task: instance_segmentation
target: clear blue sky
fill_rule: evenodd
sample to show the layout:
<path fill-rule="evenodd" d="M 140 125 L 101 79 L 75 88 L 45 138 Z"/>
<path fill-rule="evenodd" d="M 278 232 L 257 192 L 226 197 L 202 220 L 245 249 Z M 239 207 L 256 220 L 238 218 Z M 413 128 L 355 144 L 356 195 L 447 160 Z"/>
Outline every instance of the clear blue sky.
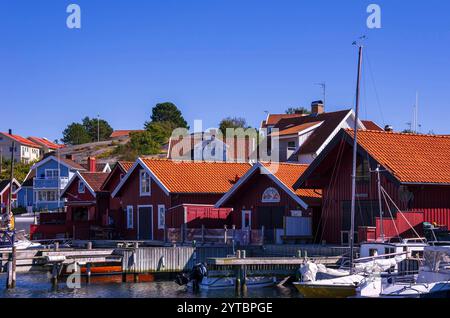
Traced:
<path fill-rule="evenodd" d="M 420 92 L 420 120 L 423 132 L 450 133 L 450 2 L 446 0 L 410 1 L 380 1 L 222 0 L 127 0 L 48 0 L 44 1 L 0 0 L 0 97 L 1 113 L 0 130 L 11 128 L 18 134 L 43 136 L 52 139 L 59 138 L 66 125 L 83 117 L 101 115 L 116 129 L 139 129 L 149 117 L 152 106 L 159 102 L 172 101 L 179 107 L 192 128 L 194 119 L 203 119 L 206 127 L 215 126 L 225 116 L 244 116 L 252 126 L 257 126 L 265 116 L 264 111 L 282 112 L 289 106 L 309 106 L 311 101 L 321 98 L 321 90 L 315 83 L 325 81 L 327 85 L 327 111 L 353 107 L 354 101 L 357 51 L 350 43 L 361 34 L 368 35 L 367 50 L 376 86 L 372 81 L 367 62 L 365 68 L 361 115 L 382 124 L 392 124 L 396 130 L 404 129 L 411 120 L 416 90 Z M 382 9 L 382 30 L 366 29 L 366 6 L 371 3 L 379 3 Z M 71 3 L 80 4 L 82 11 L 82 30 L 71 30 L 66 27 L 66 6 Z M 378 91 L 380 107 L 374 92 Z"/>

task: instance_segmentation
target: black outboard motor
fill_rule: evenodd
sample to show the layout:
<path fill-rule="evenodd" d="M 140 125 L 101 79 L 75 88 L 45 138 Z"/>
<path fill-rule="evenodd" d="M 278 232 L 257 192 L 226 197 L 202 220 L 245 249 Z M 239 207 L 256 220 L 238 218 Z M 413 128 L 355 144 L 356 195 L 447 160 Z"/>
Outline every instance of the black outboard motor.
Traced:
<path fill-rule="evenodd" d="M 197 263 L 188 274 L 184 273 L 182 273 L 178 274 L 175 280 L 176 283 L 181 286 L 186 285 L 191 281 L 192 281 L 193 291 L 196 292 L 200 290 L 199 286 L 202 281 L 204 277 L 207 277 L 207 269 L 206 264 L 202 263 Z"/>

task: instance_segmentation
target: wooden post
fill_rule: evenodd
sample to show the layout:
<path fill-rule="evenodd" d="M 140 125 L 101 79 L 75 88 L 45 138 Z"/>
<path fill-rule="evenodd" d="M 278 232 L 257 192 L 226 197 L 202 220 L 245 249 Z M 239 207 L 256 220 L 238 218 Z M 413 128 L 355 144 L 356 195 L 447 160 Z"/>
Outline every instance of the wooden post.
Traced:
<path fill-rule="evenodd" d="M 247 290 L 247 286 L 246 282 L 247 276 L 247 269 L 245 265 L 241 265 L 241 290 L 244 296 L 246 296 Z M 241 253 L 241 258 L 244 259 L 246 258 L 246 250 L 242 250 Z"/>
<path fill-rule="evenodd" d="M 201 236 L 202 244 L 206 243 L 205 242 L 205 227 L 203 223 L 201 226 Z"/>
<path fill-rule="evenodd" d="M 139 273 L 134 273 L 134 283 L 139 283 Z"/>
<path fill-rule="evenodd" d="M 56 263 L 54 263 L 52 267 L 51 279 L 51 283 L 53 288 L 56 288 L 58 284 L 58 264 Z"/>
<path fill-rule="evenodd" d="M 241 270 L 240 266 L 235 266 L 236 270 L 235 271 L 235 277 L 236 275 L 235 282 L 235 292 L 238 296 L 240 294 L 241 288 Z M 236 252 L 236 258 L 239 259 L 241 258 L 241 252 L 242 251 L 238 250 Z"/>
<path fill-rule="evenodd" d="M 15 288 L 16 284 L 16 248 L 17 247 L 13 246 L 12 251 L 9 255 L 8 259 L 7 270 L 7 286 L 6 286 L 8 289 L 13 288 Z"/>
<path fill-rule="evenodd" d="M 181 236 L 181 242 L 184 243 L 185 241 L 185 230 L 184 223 L 183 223 L 180 228 Z"/>
<path fill-rule="evenodd" d="M 125 283 L 127 282 L 127 276 L 126 272 L 122 272 L 122 282 Z"/>
<path fill-rule="evenodd" d="M 300 250 L 297 251 L 298 257 L 299 258 L 303 257 L 302 256 L 302 251 Z"/>
<path fill-rule="evenodd" d="M 135 242 L 134 244 L 134 248 L 137 249 L 139 248 L 139 242 Z"/>
<path fill-rule="evenodd" d="M 87 242 L 86 246 L 87 248 L 87 250 L 92 250 L 92 242 Z"/>
<path fill-rule="evenodd" d="M 58 251 L 59 249 L 59 242 L 55 242 L 54 247 L 54 251 Z"/>
<path fill-rule="evenodd" d="M 90 284 L 91 280 L 91 263 L 87 263 L 86 266 L 87 280 L 87 284 Z"/>

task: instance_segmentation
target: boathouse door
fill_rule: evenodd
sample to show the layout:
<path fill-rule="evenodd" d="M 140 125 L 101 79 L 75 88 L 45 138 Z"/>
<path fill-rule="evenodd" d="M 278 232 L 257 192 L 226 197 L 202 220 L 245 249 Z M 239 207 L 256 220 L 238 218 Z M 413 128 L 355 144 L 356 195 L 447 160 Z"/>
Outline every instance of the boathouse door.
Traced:
<path fill-rule="evenodd" d="M 153 238 L 153 207 L 151 206 L 138 206 L 138 239 L 141 240 L 152 240 Z"/>
<path fill-rule="evenodd" d="M 258 223 L 260 227 L 264 226 L 265 229 L 264 234 L 264 238 L 265 242 L 271 243 L 275 243 L 277 240 L 277 232 L 283 229 L 283 219 L 285 212 L 285 207 L 279 207 L 277 206 L 269 207 L 258 207 L 257 210 Z"/>

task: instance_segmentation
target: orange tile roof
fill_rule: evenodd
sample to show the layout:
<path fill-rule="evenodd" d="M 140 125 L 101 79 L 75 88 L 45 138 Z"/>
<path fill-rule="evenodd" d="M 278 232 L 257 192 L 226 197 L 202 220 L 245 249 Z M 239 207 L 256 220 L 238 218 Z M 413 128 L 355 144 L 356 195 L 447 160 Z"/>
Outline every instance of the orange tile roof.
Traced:
<path fill-rule="evenodd" d="M 0 134 L 2 134 L 12 139 L 21 144 L 22 144 L 39 149 L 40 147 L 39 145 L 33 142 L 32 141 L 18 135 L 11 134 L 4 132 L 0 132 Z"/>
<path fill-rule="evenodd" d="M 265 125 L 268 126 L 276 125 L 281 119 L 295 118 L 307 116 L 307 114 L 269 114 L 267 118 L 264 122 Z"/>
<path fill-rule="evenodd" d="M 374 122 L 369 120 L 363 120 L 360 122 L 362 122 L 364 126 L 367 130 L 384 131 L 384 129 L 379 126 Z"/>
<path fill-rule="evenodd" d="M 134 162 L 126 161 L 118 161 L 118 164 L 122 167 L 125 172 L 127 172 L 131 169 L 134 164 Z"/>
<path fill-rule="evenodd" d="M 170 192 L 179 193 L 226 193 L 237 181 L 241 177 L 252 167 L 247 163 L 206 162 L 186 162 L 169 160 L 147 159 L 141 159 L 145 164 L 155 175 L 159 180 Z"/>
<path fill-rule="evenodd" d="M 302 164 L 288 163 L 263 163 L 264 167 L 265 167 L 279 180 L 297 195 L 303 198 L 321 199 L 322 195 L 321 190 L 307 189 L 302 189 L 294 190 L 293 186 L 300 176 L 305 172 L 309 165 Z"/>
<path fill-rule="evenodd" d="M 311 122 L 298 125 L 290 126 L 279 131 L 280 132 L 275 132 L 270 135 L 274 136 L 284 136 L 289 135 L 296 134 L 302 131 L 319 124 L 322 123 L 319 121 L 314 121 L 316 122 Z"/>
<path fill-rule="evenodd" d="M 383 166 L 387 169 L 402 183 L 417 183 L 450 184 L 450 137 L 431 135 L 408 134 L 379 131 L 358 131 L 358 144 Z M 346 130 L 346 133 L 353 139 L 353 130 Z"/>
<path fill-rule="evenodd" d="M 64 145 L 60 145 L 52 142 L 45 138 L 36 137 L 30 136 L 32 137 L 28 137 L 28 139 L 35 143 L 44 145 L 50 149 L 59 149 L 64 148 Z"/>

